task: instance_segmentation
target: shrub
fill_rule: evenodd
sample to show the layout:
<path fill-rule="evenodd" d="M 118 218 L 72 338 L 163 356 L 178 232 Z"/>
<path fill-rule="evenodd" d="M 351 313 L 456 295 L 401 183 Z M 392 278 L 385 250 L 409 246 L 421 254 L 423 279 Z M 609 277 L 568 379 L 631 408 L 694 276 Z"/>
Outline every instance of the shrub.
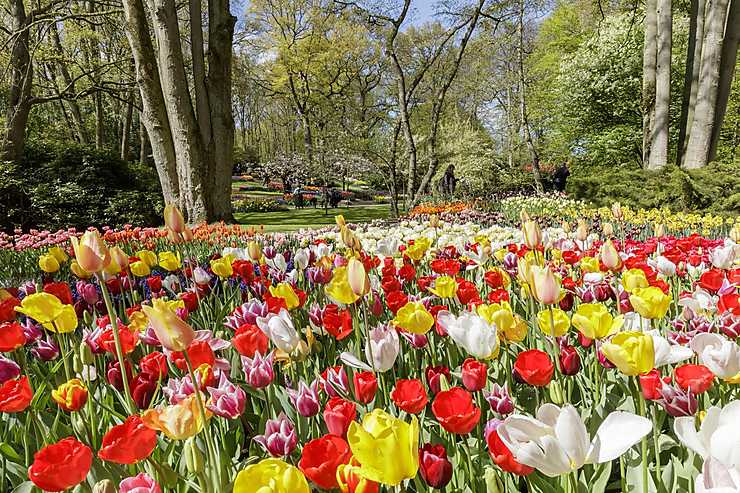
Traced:
<path fill-rule="evenodd" d="M 78 145 L 52 146 L 32 142 L 28 147 L 23 160 L 20 164 L 0 163 L 0 229 L 10 230 L 16 227 L 55 229 L 70 227 L 82 228 L 107 225 L 114 227 L 127 223 L 156 224 L 160 221 L 162 206 L 161 192 L 155 170 L 144 166 L 124 162 L 110 151 L 98 151 L 92 148 Z"/>
<path fill-rule="evenodd" d="M 238 200 L 233 203 L 234 212 L 240 213 L 257 212 L 274 212 L 287 210 L 286 206 L 275 200 L 269 199 L 246 199 L 244 200 Z"/>

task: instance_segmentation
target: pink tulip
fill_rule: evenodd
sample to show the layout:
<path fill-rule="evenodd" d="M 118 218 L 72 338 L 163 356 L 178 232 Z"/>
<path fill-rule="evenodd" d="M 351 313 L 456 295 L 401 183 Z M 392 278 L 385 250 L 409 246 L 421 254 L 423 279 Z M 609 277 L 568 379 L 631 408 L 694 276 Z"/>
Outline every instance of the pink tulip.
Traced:
<path fill-rule="evenodd" d="M 224 372 L 222 372 L 219 380 L 218 387 L 207 387 L 207 390 L 210 394 L 211 398 L 207 405 L 208 409 L 216 415 L 223 417 L 232 419 L 236 418 L 244 412 L 246 401 L 246 395 L 245 391 L 229 381 Z"/>
<path fill-rule="evenodd" d="M 161 493 L 161 489 L 154 479 L 146 473 L 141 473 L 136 476 L 127 478 L 121 481 L 119 485 L 119 493 Z"/>
<path fill-rule="evenodd" d="M 301 416 L 308 417 L 315 416 L 320 410 L 320 403 L 318 391 L 319 384 L 318 380 L 314 380 L 309 387 L 303 381 L 299 382 L 297 390 L 291 389 L 287 389 L 290 400 L 297 411 Z"/>
<path fill-rule="evenodd" d="M 264 435 L 254 436 L 254 441 L 260 444 L 264 450 L 274 457 L 282 457 L 290 455 L 297 445 L 298 439 L 293 423 L 281 412 L 277 419 L 273 419 L 267 420 Z"/>
<path fill-rule="evenodd" d="M 244 356 L 240 357 L 245 375 L 247 385 L 258 389 L 266 387 L 272 383 L 274 377 L 273 362 L 273 352 L 264 357 L 257 351 L 253 359 Z"/>

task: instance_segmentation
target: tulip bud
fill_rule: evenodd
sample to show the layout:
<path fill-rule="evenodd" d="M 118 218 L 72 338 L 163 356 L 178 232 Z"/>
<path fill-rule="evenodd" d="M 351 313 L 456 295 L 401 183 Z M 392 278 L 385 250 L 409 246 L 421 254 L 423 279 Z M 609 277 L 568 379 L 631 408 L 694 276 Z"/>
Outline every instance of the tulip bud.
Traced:
<path fill-rule="evenodd" d="M 581 362 L 580 357 L 574 346 L 566 346 L 561 349 L 559 357 L 561 372 L 563 375 L 570 376 L 575 375 L 581 370 Z"/>
<path fill-rule="evenodd" d="M 355 294 L 361 297 L 368 293 L 370 290 L 370 282 L 364 266 L 362 262 L 353 257 L 349 261 L 347 268 L 347 274 L 350 287 Z"/>
<path fill-rule="evenodd" d="M 86 342 L 81 342 L 79 348 L 80 361 L 84 365 L 90 365 L 94 363 L 94 356 L 90 347 Z"/>
<path fill-rule="evenodd" d="M 523 223 L 522 227 L 522 231 L 524 236 L 524 242 L 527 247 L 531 249 L 534 249 L 541 245 L 543 237 L 539 224 L 532 220 L 528 220 Z"/>
<path fill-rule="evenodd" d="M 588 237 L 588 228 L 586 225 L 585 221 L 581 219 L 579 219 L 578 224 L 576 231 L 576 239 L 579 241 L 584 242 Z"/>
<path fill-rule="evenodd" d="M 442 444 L 436 444 L 426 443 L 419 451 L 419 471 L 422 478 L 427 484 L 433 488 L 442 489 L 449 483 L 452 477 L 453 469 L 452 465 L 447 456 L 446 450 Z"/>
<path fill-rule="evenodd" d="M 600 255 L 601 261 L 608 269 L 614 271 L 619 270 L 622 264 L 622 261 L 617 250 L 611 240 L 607 240 L 601 247 L 600 251 Z"/>
<path fill-rule="evenodd" d="M 335 217 L 335 221 L 338 227 L 343 228 L 346 226 L 346 222 L 344 216 L 342 215 L 336 215 Z"/>
<path fill-rule="evenodd" d="M 183 452 L 186 458 L 186 465 L 187 469 L 190 474 L 196 474 L 202 472 L 204 468 L 204 457 L 202 452 L 195 442 L 193 437 L 186 439 Z"/>
<path fill-rule="evenodd" d="M 520 220 L 522 224 L 530 220 L 530 216 L 528 214 L 526 210 L 522 209 L 520 212 Z"/>
<path fill-rule="evenodd" d="M 108 479 L 105 479 L 98 482 L 93 486 L 92 493 L 116 493 L 117 489 L 112 481 Z"/>
<path fill-rule="evenodd" d="M 185 227 L 185 223 L 184 218 L 177 206 L 170 204 L 165 206 L 164 212 L 164 216 L 165 226 L 169 229 L 175 233 L 182 233 Z"/>
<path fill-rule="evenodd" d="M 615 202 L 614 204 L 613 202 L 611 209 L 613 217 L 618 221 L 621 221 L 623 218 L 623 213 L 620 202 Z"/>
<path fill-rule="evenodd" d="M 659 238 L 665 235 L 665 228 L 664 224 L 660 223 L 659 223 L 654 226 L 654 236 L 658 238 Z"/>
<path fill-rule="evenodd" d="M 435 229 L 439 227 L 439 219 L 438 215 L 434 214 L 430 216 L 430 227 L 435 228 Z"/>
<path fill-rule="evenodd" d="M 605 237 L 609 238 L 613 236 L 614 234 L 614 229 L 611 223 L 607 222 L 605 222 L 602 226 L 602 230 L 604 234 Z"/>
<path fill-rule="evenodd" d="M 513 412 L 515 408 L 507 387 L 506 382 L 503 387 L 495 383 L 494 384 L 491 391 L 484 391 L 484 396 L 493 411 L 497 412 L 498 414 L 507 415 Z"/>
<path fill-rule="evenodd" d="M 530 275 L 532 283 L 530 286 L 533 296 L 541 303 L 546 305 L 558 303 L 560 295 L 560 283 L 555 277 L 554 273 L 547 267 L 532 266 Z"/>
<path fill-rule="evenodd" d="M 501 493 L 505 491 L 504 486 L 501 480 L 498 475 L 495 471 L 493 467 L 485 467 L 484 477 L 486 485 L 486 489 L 487 493 Z"/>
<path fill-rule="evenodd" d="M 557 405 L 561 405 L 564 401 L 562 388 L 560 384 L 557 380 L 552 380 L 549 385 L 549 389 L 550 397 L 551 402 Z"/>
<path fill-rule="evenodd" d="M 571 231 L 571 227 L 569 222 L 564 220 L 563 220 L 561 224 L 561 227 L 566 234 L 570 233 Z"/>
<path fill-rule="evenodd" d="M 255 241 L 249 241 L 247 248 L 248 254 L 251 260 L 258 261 L 262 256 L 262 252 L 260 244 Z"/>
<path fill-rule="evenodd" d="M 77 262 L 80 268 L 89 273 L 98 273 L 107 267 L 111 262 L 111 257 L 108 248 L 103 240 L 99 235 L 97 231 L 86 231 L 79 240 L 75 235 L 70 238 Z"/>
<path fill-rule="evenodd" d="M 191 229 L 187 226 L 185 226 L 185 228 L 182 234 L 182 237 L 184 241 L 188 242 L 193 240 L 194 236 L 194 235 Z"/>

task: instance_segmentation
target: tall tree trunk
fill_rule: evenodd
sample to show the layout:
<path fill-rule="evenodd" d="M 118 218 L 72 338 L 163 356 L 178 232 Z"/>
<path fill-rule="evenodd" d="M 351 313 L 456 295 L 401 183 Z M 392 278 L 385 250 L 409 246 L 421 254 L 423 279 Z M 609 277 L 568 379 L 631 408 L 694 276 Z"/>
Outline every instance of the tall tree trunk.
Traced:
<path fill-rule="evenodd" d="M 202 140 L 206 149 L 211 145 L 211 133 L 210 110 L 208 99 L 208 92 L 206 88 L 206 77 L 204 47 L 202 24 L 202 5 L 201 0 L 189 0 L 190 34 L 192 60 L 193 80 L 193 84 L 195 100 L 195 109 Z"/>
<path fill-rule="evenodd" d="M 59 59 L 56 64 L 58 73 L 60 74 L 65 85 L 65 91 L 76 94 L 75 85 L 74 81 L 71 76 L 63 59 L 64 53 L 56 23 L 51 23 L 49 29 L 53 47 Z M 85 145 L 89 143 L 90 139 L 85 126 L 81 111 L 76 99 L 69 99 L 68 101 L 76 135 L 79 142 Z"/>
<path fill-rule="evenodd" d="M 657 0 L 657 41 L 655 93 L 655 114 L 652 137 L 650 157 L 646 168 L 653 170 L 663 168 L 667 163 L 668 158 L 669 136 L 671 67 L 672 33 L 672 21 L 671 0 Z"/>
<path fill-rule="evenodd" d="M 231 202 L 231 181 L 233 166 L 234 135 L 235 131 L 231 100 L 232 96 L 232 49 L 233 35 L 236 18 L 230 14 L 230 0 L 208 0 L 209 17 L 208 84 L 207 85 L 210 109 L 209 119 L 212 129 L 212 145 L 209 145 L 208 176 L 211 180 L 208 191 L 209 203 L 208 220 L 213 221 L 218 220 L 233 221 Z"/>
<path fill-rule="evenodd" d="M 144 123 L 143 116 L 141 112 L 139 112 L 138 130 L 139 140 L 139 163 L 143 165 L 147 164 L 147 151 L 148 141 L 146 128 Z M 170 203 L 176 203 L 176 197 L 174 202 Z"/>
<path fill-rule="evenodd" d="M 740 40 L 740 0 L 730 0 L 731 2 L 727 19 L 719 72 L 719 85 L 716 105 L 714 122 L 708 160 L 711 161 L 715 159 L 721 131 L 731 90 L 732 83 L 735 73 L 738 48 L 738 43 Z"/>
<path fill-rule="evenodd" d="M 126 106 L 126 112 L 123 124 L 121 143 L 121 151 L 120 156 L 123 161 L 129 161 L 130 139 L 133 115 L 133 107 L 134 95 L 133 91 L 130 91 Z"/>
<path fill-rule="evenodd" d="M 17 161 L 23 156 L 26 134 L 26 128 L 31 108 L 31 91 L 33 79 L 33 69 L 29 51 L 29 30 L 27 24 L 27 18 L 23 0 L 10 0 L 11 22 L 10 28 L 13 34 L 13 38 L 10 56 L 10 82 L 8 92 L 8 100 L 6 109 L 5 126 L 2 144 L 0 152 L 0 159 L 12 161 Z"/>
<path fill-rule="evenodd" d="M 94 94 L 95 112 L 95 145 L 97 150 L 102 150 L 104 143 L 104 123 L 103 100 L 102 91 L 98 91 Z"/>
<path fill-rule="evenodd" d="M 524 36 L 523 32 L 524 22 L 524 1 L 521 0 L 520 5 L 518 27 L 519 34 L 518 53 L 518 66 L 520 106 L 520 114 L 521 124 L 523 128 L 525 141 L 532 160 L 532 170 L 536 193 L 543 193 L 543 187 L 540 167 L 539 165 L 540 159 L 539 154 L 534 144 L 528 119 L 526 100 L 526 83 L 524 73 Z"/>
<path fill-rule="evenodd" d="M 689 34 L 682 100 L 679 128 L 679 133 L 676 150 L 676 165 L 681 165 L 685 154 L 688 134 L 692 123 L 697 91 L 703 41 L 705 0 L 691 0 Z"/>
<path fill-rule="evenodd" d="M 194 110 L 190 97 L 185 69 L 177 17 L 174 0 L 153 0 L 153 28 L 159 51 L 159 69 L 163 94 L 173 140 L 177 161 L 181 206 L 189 222 L 197 222 L 207 219 L 206 191 L 203 182 L 205 170 L 205 153 Z"/>
<path fill-rule="evenodd" d="M 695 112 L 690 132 L 684 164 L 684 168 L 691 169 L 701 168 L 706 165 L 709 160 L 713 128 L 715 122 L 720 80 L 720 69 L 725 23 L 729 0 L 709 0 L 707 10 L 707 17 L 705 25 L 705 31 Z"/>
<path fill-rule="evenodd" d="M 124 0 L 123 3 L 127 38 L 134 57 L 137 81 L 142 101 L 141 121 L 145 127 L 151 144 L 152 153 L 162 188 L 165 203 L 181 205 L 176 162 L 176 155 L 157 66 L 157 59 L 150 35 L 142 0 Z M 141 155 L 145 156 L 145 145 L 142 145 Z"/>
<path fill-rule="evenodd" d="M 652 147 L 655 112 L 657 53 L 657 0 L 646 0 L 644 28 L 643 71 L 642 98 L 643 124 L 643 166 L 647 168 L 650 164 L 650 154 Z"/>

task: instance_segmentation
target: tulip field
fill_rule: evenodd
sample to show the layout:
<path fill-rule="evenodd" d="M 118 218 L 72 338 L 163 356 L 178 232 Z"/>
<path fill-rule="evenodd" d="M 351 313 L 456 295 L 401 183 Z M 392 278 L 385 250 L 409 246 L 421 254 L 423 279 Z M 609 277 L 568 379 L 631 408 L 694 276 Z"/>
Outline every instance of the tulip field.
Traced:
<path fill-rule="evenodd" d="M 188 227 L 176 207 L 165 208 L 166 227 L 20 233 L 0 238 L 0 261 L 7 276 L 0 288 L 0 492 L 187 493 L 429 492 L 466 493 L 531 492 L 740 493 L 740 301 L 740 223 L 734 218 L 693 219 L 656 211 L 631 211 L 616 204 L 610 210 L 586 211 L 574 206 L 529 210 L 526 201 L 487 224 L 460 205 L 423 208 L 401 222 L 354 225 L 337 216 L 335 226 L 292 233 L 263 233 L 260 229 L 219 224 Z"/>

